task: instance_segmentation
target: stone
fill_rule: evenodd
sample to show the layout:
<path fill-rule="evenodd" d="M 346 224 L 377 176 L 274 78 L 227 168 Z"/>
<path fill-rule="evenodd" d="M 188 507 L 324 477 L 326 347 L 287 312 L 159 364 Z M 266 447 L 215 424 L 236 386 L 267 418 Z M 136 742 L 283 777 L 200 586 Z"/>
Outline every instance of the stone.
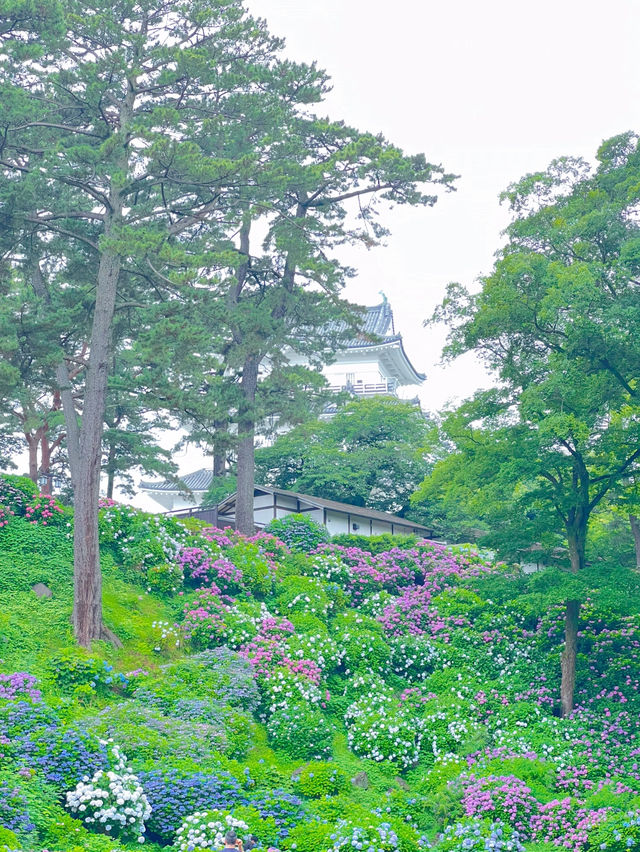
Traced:
<path fill-rule="evenodd" d="M 401 777 L 397 776 L 394 780 L 401 789 L 406 791 L 409 790 L 409 786 L 407 782 Z"/>
<path fill-rule="evenodd" d="M 39 582 L 32 587 L 32 590 L 38 598 L 52 598 L 52 591 L 48 586 L 43 583 Z"/>
<path fill-rule="evenodd" d="M 291 780 L 294 782 L 298 781 L 302 772 L 308 765 L 309 764 L 303 764 L 303 765 L 299 767 L 294 770 L 291 776 Z"/>
<path fill-rule="evenodd" d="M 352 778 L 352 784 L 357 787 L 365 790 L 369 788 L 369 779 L 367 774 L 365 771 L 361 771 Z"/>

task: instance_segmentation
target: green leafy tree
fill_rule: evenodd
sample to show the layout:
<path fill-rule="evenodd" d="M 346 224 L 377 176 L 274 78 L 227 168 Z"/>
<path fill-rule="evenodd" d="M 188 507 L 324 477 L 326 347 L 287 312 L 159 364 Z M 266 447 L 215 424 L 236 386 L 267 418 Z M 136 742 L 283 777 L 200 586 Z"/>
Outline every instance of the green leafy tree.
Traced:
<path fill-rule="evenodd" d="M 638 469 L 640 428 L 637 388 L 640 364 L 640 339 L 633 331 L 640 319 L 640 301 L 637 296 L 640 231 L 634 213 L 640 200 L 640 155 L 637 138 L 629 134 L 603 143 L 595 170 L 583 162 L 569 159 L 555 161 L 546 172 L 528 176 L 505 192 L 515 217 L 507 232 L 509 240 L 478 294 L 470 295 L 454 284 L 435 318 L 448 320 L 453 327 L 446 353 L 452 357 L 475 350 L 497 374 L 501 388 L 479 394 L 450 418 L 449 430 L 459 455 L 442 463 L 464 492 L 477 489 L 470 503 L 482 501 L 506 518 L 514 508 L 531 541 L 542 532 L 563 534 L 568 548 L 570 577 L 566 582 L 565 648 L 562 659 L 562 706 L 565 716 L 573 707 L 578 622 L 589 519 L 601 502 Z M 432 480 L 444 481 L 437 465 Z M 519 537 L 513 516 L 509 528 Z M 430 486 L 426 485 L 420 496 L 426 499 Z"/>
<path fill-rule="evenodd" d="M 413 404 L 390 397 L 379 396 L 350 402 L 331 419 L 305 424 L 278 438 L 272 446 L 257 450 L 257 473 L 263 483 L 356 505 L 402 514 L 409 508 L 409 498 L 430 468 L 423 450 L 430 426 L 421 410 Z"/>

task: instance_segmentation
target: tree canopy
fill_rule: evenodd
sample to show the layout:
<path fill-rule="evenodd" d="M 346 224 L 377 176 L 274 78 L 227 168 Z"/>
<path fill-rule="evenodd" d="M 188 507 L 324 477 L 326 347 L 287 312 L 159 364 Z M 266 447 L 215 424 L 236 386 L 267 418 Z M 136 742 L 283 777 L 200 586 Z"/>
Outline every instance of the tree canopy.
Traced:
<path fill-rule="evenodd" d="M 390 397 L 379 396 L 349 402 L 330 419 L 322 419 L 302 425 L 279 437 L 272 446 L 259 449 L 256 455 L 256 474 L 261 483 L 401 515 L 408 509 L 410 497 L 429 469 L 423 449 L 430 426 L 422 411 L 415 404 Z"/>
<path fill-rule="evenodd" d="M 634 331 L 640 318 L 638 269 L 640 182 L 640 153 L 637 137 L 629 134 L 605 142 L 598 152 L 596 168 L 569 158 L 554 161 L 546 172 L 527 176 L 504 193 L 515 218 L 507 230 L 508 242 L 478 293 L 470 294 L 454 284 L 434 318 L 447 320 L 453 327 L 446 352 L 451 358 L 473 349 L 497 375 L 497 389 L 479 393 L 450 416 L 445 427 L 455 447 L 454 455 L 441 461 L 414 500 L 419 501 L 432 493 L 446 502 L 464 496 L 470 506 L 519 537 L 522 545 L 538 543 L 540 535 L 563 535 L 568 548 L 570 570 L 583 571 L 590 515 L 611 492 L 637 470 L 640 459 L 640 413 L 637 390 L 640 373 L 640 339 Z M 572 708 L 579 595 L 575 583 L 567 605 L 567 632 L 563 671 L 563 709 L 567 714 Z"/>

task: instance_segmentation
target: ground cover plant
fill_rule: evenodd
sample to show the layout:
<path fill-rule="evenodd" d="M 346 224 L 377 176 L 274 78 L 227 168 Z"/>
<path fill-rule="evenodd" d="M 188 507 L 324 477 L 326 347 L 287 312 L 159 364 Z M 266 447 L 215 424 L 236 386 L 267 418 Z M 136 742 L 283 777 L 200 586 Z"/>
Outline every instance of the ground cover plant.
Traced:
<path fill-rule="evenodd" d="M 119 642 L 96 642 L 90 652 L 77 648 L 71 636 L 72 576 L 68 508 L 34 524 L 38 499 L 12 482 L 2 490 L 7 508 L 0 531 L 0 849 L 105 852 L 138 848 L 189 850 L 216 848 L 225 825 L 256 836 L 260 847 L 305 852 L 344 850 L 532 850 L 627 850 L 640 843 L 640 616 L 604 597 L 584 602 L 581 612 L 576 710 L 569 718 L 560 718 L 559 690 L 564 610 L 543 593 L 543 576 L 527 577 L 473 549 L 395 537 L 386 550 L 365 551 L 360 541 L 325 542 L 305 525 L 281 538 L 267 532 L 250 537 L 148 515 L 107 500 L 100 511 L 106 623 Z M 32 587 L 44 582 L 52 596 L 37 597 Z"/>

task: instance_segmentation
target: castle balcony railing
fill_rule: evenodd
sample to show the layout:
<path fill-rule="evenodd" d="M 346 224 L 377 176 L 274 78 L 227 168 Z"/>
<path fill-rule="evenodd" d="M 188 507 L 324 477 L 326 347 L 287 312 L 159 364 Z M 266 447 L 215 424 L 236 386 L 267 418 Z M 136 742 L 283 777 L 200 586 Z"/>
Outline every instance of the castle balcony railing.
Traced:
<path fill-rule="evenodd" d="M 336 393 L 343 392 L 347 392 L 359 397 L 366 397 L 378 395 L 396 395 L 397 389 L 396 381 L 391 380 L 386 380 L 376 383 L 366 383 L 362 382 L 348 383 L 341 385 L 329 385 L 330 391 Z"/>

